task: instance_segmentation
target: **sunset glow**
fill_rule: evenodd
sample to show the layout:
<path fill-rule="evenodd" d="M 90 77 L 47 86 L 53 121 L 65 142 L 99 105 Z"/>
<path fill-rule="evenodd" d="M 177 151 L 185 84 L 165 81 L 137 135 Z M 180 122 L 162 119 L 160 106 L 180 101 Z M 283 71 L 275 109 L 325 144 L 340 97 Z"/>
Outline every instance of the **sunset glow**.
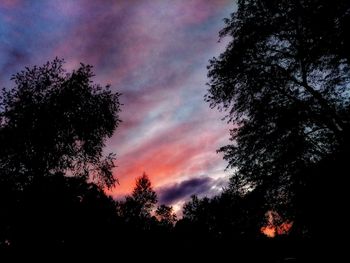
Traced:
<path fill-rule="evenodd" d="M 38 259 L 45 254 L 99 258 L 103 261 L 127 257 L 136 262 L 153 261 L 159 255 L 176 255 L 199 263 L 213 257 L 218 262 L 317 262 L 329 258 L 331 263 L 347 257 L 343 231 L 324 230 L 326 226 L 338 224 L 346 219 L 348 162 L 350 151 L 350 1 L 305 0 L 301 1 L 236 0 L 0 0 L 0 250 L 11 259 L 24 254 Z"/>
<path fill-rule="evenodd" d="M 291 229 L 293 225 L 293 222 L 285 222 L 277 226 L 269 225 L 262 227 L 261 228 L 261 232 L 268 237 L 272 238 L 276 236 L 277 235 L 281 235 L 288 234 Z"/>
<path fill-rule="evenodd" d="M 123 104 L 121 116 L 122 122 L 112 138 L 106 143 L 106 153 L 115 152 L 117 156 L 115 174 L 121 184 L 107 192 L 115 197 L 123 196 L 131 191 L 136 177 L 145 172 L 149 175 L 155 188 L 170 187 L 177 183 L 199 177 L 219 178 L 227 175 L 224 171 L 226 164 L 215 150 L 228 143 L 229 135 L 226 124 L 220 120 L 224 115 L 211 109 L 204 101 L 203 97 L 206 92 L 206 67 L 210 58 L 219 54 L 225 47 L 225 40 L 218 44 L 218 33 L 223 25 L 223 18 L 228 16 L 235 5 L 229 0 L 207 1 L 206 0 L 150 1 L 106 0 L 102 6 L 98 1 L 88 0 L 37 1 L 29 6 L 26 1 L 1 1 L 0 10 L 4 14 L 1 32 L 6 42 L 1 42 L 1 73 L 0 80 L 4 86 L 12 87 L 9 81 L 12 74 L 27 66 L 43 63 L 56 57 L 65 58 L 67 70 L 75 69 L 80 62 L 93 65 L 96 76 L 95 80 L 102 85 L 111 84 L 112 89 L 122 93 L 121 100 Z"/>
<path fill-rule="evenodd" d="M 280 215 L 277 212 L 273 211 L 268 211 L 266 214 L 267 221 L 267 225 L 261 227 L 260 231 L 265 235 L 270 238 L 272 238 L 276 236 L 277 235 L 281 235 L 288 234 L 293 226 L 293 222 L 291 221 L 287 221 L 280 223 L 279 223 L 282 219 Z"/>

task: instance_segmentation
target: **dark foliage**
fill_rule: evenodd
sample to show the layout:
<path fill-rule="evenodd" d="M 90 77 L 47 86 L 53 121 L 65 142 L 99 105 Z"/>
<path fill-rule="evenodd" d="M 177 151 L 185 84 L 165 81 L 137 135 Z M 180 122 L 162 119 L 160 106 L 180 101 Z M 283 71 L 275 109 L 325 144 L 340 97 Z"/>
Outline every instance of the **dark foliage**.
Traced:
<path fill-rule="evenodd" d="M 235 172 L 227 188 L 219 195 L 212 198 L 194 196 L 184 205 L 182 218 L 178 221 L 172 207 L 162 204 L 157 207 L 158 198 L 146 173 L 137 179 L 133 192 L 122 201 L 114 201 L 103 192 L 104 188 L 115 186 L 116 180 L 112 174 L 114 155 L 103 156 L 104 141 L 112 135 L 119 122 L 119 94 L 92 83 L 92 67 L 84 64 L 70 74 L 64 70 L 62 60 L 57 59 L 40 67 L 29 68 L 13 76 L 15 88 L 0 92 L 0 249 L 12 252 L 29 250 L 39 252 L 75 251 L 87 256 L 96 252 L 100 257 L 111 255 L 128 256 L 129 260 L 154 258 L 167 259 L 176 252 L 182 256 L 173 260 L 191 259 L 195 262 L 214 258 L 219 262 L 229 259 L 235 262 L 313 262 L 330 256 L 335 263 L 346 249 L 340 240 L 347 237 L 347 187 L 346 180 L 350 151 L 350 98 L 349 91 L 350 55 L 349 51 L 350 3 L 344 0 L 333 2 L 322 0 L 238 0 L 238 9 L 227 22 L 220 35 L 233 37 L 223 54 L 210 60 L 209 73 L 210 83 L 206 99 L 211 105 L 227 112 L 227 120 L 232 125 L 231 134 L 232 144 L 220 149 Z M 208 184 L 208 180 L 196 178 L 180 184 L 164 196 L 164 200 L 177 200 L 196 186 Z M 268 226 L 277 229 L 277 236 L 271 240 L 260 232 Z M 290 232 L 280 227 L 289 222 L 293 223 Z"/>
<path fill-rule="evenodd" d="M 157 200 L 157 194 L 153 189 L 150 181 L 147 175 L 145 173 L 137 179 L 131 196 L 125 196 L 125 200 L 118 203 L 118 213 L 123 222 L 126 235 L 133 233 L 137 235 L 152 235 L 152 232 L 159 232 L 159 230 L 164 230 L 164 231 L 172 229 L 176 221 L 176 216 L 174 213 L 172 208 L 162 204 L 156 208 Z"/>
<path fill-rule="evenodd" d="M 63 69 L 63 60 L 56 59 L 40 67 L 27 68 L 13 76 L 15 87 L 9 90 L 3 89 L 0 98 L 0 207 L 1 211 L 0 228 L 0 248 L 6 248 L 14 251 L 75 248 L 102 247 L 108 244 L 107 232 L 112 231 L 116 219 L 115 202 L 104 194 L 103 188 L 113 186 L 116 181 L 112 173 L 114 154 L 103 157 L 102 152 L 106 138 L 111 136 L 120 121 L 118 116 L 120 109 L 119 94 L 111 91 L 108 86 L 104 88 L 92 82 L 92 66 L 82 65 L 70 74 Z"/>
<path fill-rule="evenodd" d="M 62 173 L 94 180 L 98 185 L 109 187 L 115 185 L 115 180 L 110 169 L 114 167 L 112 154 L 103 159 L 102 152 L 106 138 L 111 136 L 120 122 L 118 114 L 120 110 L 119 94 L 111 91 L 108 86 L 104 88 L 92 82 L 93 73 L 91 66 L 82 64 L 79 68 L 71 73 L 67 73 L 64 69 L 62 60 L 56 59 L 40 67 L 34 66 L 14 75 L 12 79 L 16 86 L 9 90 L 3 89 L 0 98 L 0 142 L 1 146 L 0 155 L 1 180 L 13 180 L 21 187 L 30 182 L 34 177 L 45 176 L 58 173 Z"/>
<path fill-rule="evenodd" d="M 158 206 L 156 211 L 155 212 L 157 219 L 159 222 L 160 226 L 166 229 L 171 229 L 175 224 L 177 220 L 177 216 L 176 215 L 173 211 L 173 209 L 171 206 L 161 205 L 159 206 Z"/>
<path fill-rule="evenodd" d="M 193 231 L 204 234 L 207 230 L 209 235 L 217 239 L 248 240 L 255 240 L 262 236 L 261 235 L 260 230 L 266 209 L 263 204 L 262 193 L 256 190 L 244 196 L 235 196 L 227 192 L 224 193 L 211 199 L 207 198 L 199 199 L 195 196 L 193 196 L 191 201 L 185 204 L 183 211 L 183 219 L 188 221 L 193 227 Z M 197 226 L 198 230 L 194 230 Z"/>
<path fill-rule="evenodd" d="M 37 252 L 44 250 L 66 250 L 75 248 L 77 250 L 82 251 L 89 248 L 99 249 L 110 246 L 109 242 L 108 233 L 114 230 L 114 222 L 116 221 L 115 204 L 113 200 L 105 195 L 103 191 L 94 184 L 90 183 L 86 183 L 82 178 L 76 178 L 66 177 L 60 174 L 39 178 L 34 178 L 32 183 L 22 191 L 14 192 L 5 194 L 1 190 L 1 199 L 0 204 L 2 208 L 0 246 L 15 251 L 31 250 Z"/>
<path fill-rule="evenodd" d="M 131 196 L 126 196 L 124 201 L 119 203 L 119 213 L 126 223 L 128 228 L 132 231 L 137 231 L 150 230 L 151 225 L 155 218 L 153 218 L 151 213 L 155 206 L 157 202 L 157 196 L 155 192 L 152 188 L 151 183 L 147 175 L 145 173 L 137 179 L 136 183 Z"/>
<path fill-rule="evenodd" d="M 231 133 L 232 144 L 220 149 L 231 167 L 237 170 L 231 180 L 230 187 L 232 191 L 244 192 L 248 188 L 260 187 L 266 191 L 265 198 L 270 204 L 271 208 L 289 212 L 291 217 L 295 217 L 298 212 L 292 209 L 296 196 L 306 188 L 315 189 L 321 176 L 335 175 L 329 181 L 340 183 L 344 182 L 340 173 L 336 173 L 339 163 L 336 159 L 340 156 L 348 156 L 350 113 L 349 109 L 350 98 L 349 93 L 350 75 L 349 52 L 345 45 L 348 41 L 350 12 L 350 1 L 301 0 L 289 1 L 240 0 L 238 4 L 238 9 L 226 22 L 226 26 L 221 32 L 222 37 L 228 36 L 232 38 L 224 53 L 210 61 L 209 71 L 210 83 L 206 99 L 212 106 L 227 111 L 227 119 L 233 126 Z M 330 174 L 321 173 L 317 179 L 310 171 L 325 162 L 331 165 Z M 316 191 L 309 191 L 310 195 L 303 198 L 320 198 L 311 196 Z M 323 185 L 323 193 L 332 190 Z"/>

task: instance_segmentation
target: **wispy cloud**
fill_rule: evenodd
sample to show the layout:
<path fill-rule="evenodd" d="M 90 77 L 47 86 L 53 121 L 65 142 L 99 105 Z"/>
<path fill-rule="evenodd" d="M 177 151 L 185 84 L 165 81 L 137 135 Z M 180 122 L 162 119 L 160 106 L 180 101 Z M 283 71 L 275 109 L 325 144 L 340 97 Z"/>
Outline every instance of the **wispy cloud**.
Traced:
<path fill-rule="evenodd" d="M 146 170 L 156 188 L 206 174 L 210 175 L 219 169 L 222 176 L 225 165 L 220 155 L 216 154 L 216 149 L 228 142 L 228 128 L 219 120 L 224 116 L 210 109 L 203 99 L 206 89 L 206 66 L 210 58 L 218 54 L 224 47 L 223 43 L 218 43 L 218 32 L 223 26 L 223 18 L 229 14 L 233 7 L 233 1 L 229 0 L 208 1 L 204 0 L 142 0 L 138 1 L 120 0 L 94 1 L 96 0 L 58 1 L 50 0 L 26 1 L 1 1 L 0 10 L 1 33 L 0 48 L 0 82 L 8 87 L 10 75 L 29 65 L 40 64 L 57 56 L 65 59 L 67 69 L 72 70 L 81 62 L 93 65 L 96 74 L 95 81 L 102 84 L 111 84 L 114 89 L 122 92 L 123 111 L 121 115 L 123 122 L 112 138 L 108 140 L 106 152 L 115 151 L 118 157 L 115 174 L 120 180 L 120 184 L 111 192 L 114 196 L 124 194 L 131 190 L 135 178 Z"/>

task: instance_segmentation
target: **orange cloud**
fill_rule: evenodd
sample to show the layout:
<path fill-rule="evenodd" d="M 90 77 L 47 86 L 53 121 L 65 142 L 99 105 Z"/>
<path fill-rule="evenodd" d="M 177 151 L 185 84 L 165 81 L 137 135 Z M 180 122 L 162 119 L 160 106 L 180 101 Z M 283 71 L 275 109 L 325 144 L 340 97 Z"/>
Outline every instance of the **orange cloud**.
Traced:
<path fill-rule="evenodd" d="M 200 135 L 191 143 L 180 138 L 176 138 L 175 134 L 184 132 L 191 127 L 178 127 L 164 136 L 171 138 L 167 140 L 162 136 L 154 139 L 141 145 L 125 156 L 121 156 L 118 162 L 123 164 L 116 169 L 116 177 L 119 179 L 120 183 L 116 188 L 108 193 L 112 195 L 123 195 L 131 192 L 134 185 L 135 178 L 139 176 L 144 172 L 148 174 L 154 186 L 158 186 L 183 176 L 193 175 L 207 171 L 210 167 L 214 165 L 220 157 L 215 153 L 215 149 L 208 151 L 207 148 L 217 145 L 218 138 L 217 134 L 208 134 L 204 133 Z M 164 140 L 162 143 L 162 137 Z"/>

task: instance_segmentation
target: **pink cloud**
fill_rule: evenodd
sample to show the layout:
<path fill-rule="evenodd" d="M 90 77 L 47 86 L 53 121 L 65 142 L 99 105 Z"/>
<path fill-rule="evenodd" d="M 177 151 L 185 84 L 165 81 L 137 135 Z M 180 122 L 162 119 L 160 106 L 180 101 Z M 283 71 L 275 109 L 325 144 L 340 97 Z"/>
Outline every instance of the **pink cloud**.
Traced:
<path fill-rule="evenodd" d="M 216 154 L 215 150 L 218 144 L 222 142 L 227 136 L 227 132 L 210 129 L 207 124 L 203 125 L 199 123 L 184 123 L 166 131 L 150 139 L 145 139 L 141 144 L 119 158 L 117 162 L 120 166 L 115 171 L 117 177 L 121 183 L 110 193 L 113 195 L 119 195 L 127 193 L 132 189 L 135 178 L 141 175 L 144 171 L 148 173 L 154 185 L 159 186 L 184 177 L 199 175 L 205 173 L 221 161 L 221 156 Z"/>
<path fill-rule="evenodd" d="M 183 177 L 205 173 L 218 163 L 222 163 L 221 158 L 215 151 L 228 135 L 227 129 L 223 129 L 217 114 L 210 112 L 202 97 L 205 81 L 205 73 L 201 73 L 201 82 L 193 84 L 194 72 L 199 69 L 195 65 L 200 62 L 203 68 L 211 56 L 204 56 L 212 44 L 214 50 L 217 39 L 217 32 L 210 33 L 195 30 L 221 10 L 229 1 L 184 0 L 175 2 L 165 1 L 141 1 L 131 6 L 125 1 L 119 1 L 117 5 L 112 1 L 106 1 L 110 8 L 101 9 L 94 1 L 89 1 L 78 17 L 76 27 L 72 29 L 66 41 L 57 47 L 56 52 L 69 59 L 69 68 L 77 64 L 81 57 L 83 61 L 94 65 L 102 82 L 110 83 L 124 94 L 121 98 L 125 108 L 121 115 L 123 121 L 115 135 L 108 143 L 108 149 L 118 153 L 116 175 L 121 183 L 110 193 L 114 195 L 125 194 L 131 190 L 136 177 L 146 171 L 155 185 L 158 186 Z M 203 103 L 186 122 L 177 122 L 170 116 L 178 114 L 178 107 L 187 107 L 180 95 L 184 93 L 190 94 L 191 89 L 197 97 L 196 102 L 188 99 L 188 103 Z M 154 124 L 146 121 L 164 102 L 168 102 L 168 116 L 164 112 L 158 115 Z M 208 116 L 217 121 L 214 125 L 208 120 Z M 199 94 L 197 90 L 202 90 Z"/>
<path fill-rule="evenodd" d="M 42 17 L 46 19 L 53 14 L 67 23 L 62 30 L 50 43 L 37 43 L 50 50 L 45 53 L 34 45 L 35 51 L 27 50 L 28 61 L 42 63 L 56 56 L 65 58 L 68 71 L 76 68 L 81 62 L 93 65 L 96 74 L 95 81 L 103 85 L 110 83 L 114 89 L 122 93 L 121 101 L 124 105 L 121 115 L 123 122 L 107 144 L 107 152 L 112 151 L 117 153 L 117 168 L 115 172 L 121 183 L 111 192 L 115 195 L 124 194 L 131 190 L 135 178 L 145 171 L 149 174 L 155 187 L 192 176 L 210 173 L 219 166 L 223 169 L 225 165 L 220 155 L 216 155 L 216 149 L 228 142 L 228 128 L 220 121 L 221 115 L 210 109 L 202 99 L 205 92 L 206 72 L 205 68 L 210 58 L 218 53 L 218 31 L 222 28 L 224 15 L 229 13 L 232 4 L 230 0 L 217 0 L 213 1 L 201 0 L 156 0 L 152 1 L 106 0 L 102 2 L 93 0 L 62 1 L 47 1 Z M 7 8 L 22 8 L 22 2 L 5 0 L 0 3 Z M 48 36 L 55 35 L 50 26 L 41 31 Z M 34 24 L 39 27 L 46 25 L 45 21 Z M 31 23 L 31 15 L 22 19 Z M 21 31 L 14 30 L 18 37 L 22 37 Z M 15 52 L 12 57 L 20 57 Z M 63 27 L 62 23 L 58 23 L 58 27 Z"/>
<path fill-rule="evenodd" d="M 0 3 L 0 7 L 11 9 L 13 8 L 17 8 L 21 6 L 22 5 L 22 1 L 20 0 L 2 0 Z"/>

